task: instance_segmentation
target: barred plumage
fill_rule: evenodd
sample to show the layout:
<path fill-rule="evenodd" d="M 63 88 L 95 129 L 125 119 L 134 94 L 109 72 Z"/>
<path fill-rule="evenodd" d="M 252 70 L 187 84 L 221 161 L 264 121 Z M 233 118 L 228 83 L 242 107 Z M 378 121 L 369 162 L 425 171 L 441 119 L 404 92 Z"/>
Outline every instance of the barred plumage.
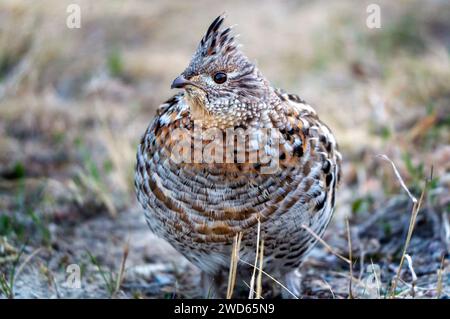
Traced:
<path fill-rule="evenodd" d="M 203 38 L 188 68 L 174 82 L 172 86 L 185 89 L 160 106 L 155 117 L 146 131 L 138 148 L 135 183 L 139 201 L 145 210 L 146 219 L 151 230 L 171 243 L 174 247 L 215 281 L 218 297 L 221 277 L 227 277 L 233 239 L 239 232 L 243 233 L 240 258 L 250 263 L 254 263 L 258 219 L 261 223 L 261 236 L 265 241 L 264 270 L 281 281 L 298 267 L 306 253 L 317 240 L 301 226 L 306 225 L 321 237 L 331 217 L 335 201 L 335 191 L 339 179 L 341 156 L 337 150 L 337 143 L 330 129 L 320 121 L 314 109 L 297 96 L 272 88 L 253 63 L 239 51 L 232 38 L 230 28 L 221 31 L 223 16 L 214 21 Z M 214 81 L 217 71 L 226 75 L 226 82 L 218 84 Z M 242 276 L 248 275 L 249 268 L 241 264 Z M 229 139 L 229 129 L 235 130 Z M 298 287 L 290 287 L 298 292 Z"/>

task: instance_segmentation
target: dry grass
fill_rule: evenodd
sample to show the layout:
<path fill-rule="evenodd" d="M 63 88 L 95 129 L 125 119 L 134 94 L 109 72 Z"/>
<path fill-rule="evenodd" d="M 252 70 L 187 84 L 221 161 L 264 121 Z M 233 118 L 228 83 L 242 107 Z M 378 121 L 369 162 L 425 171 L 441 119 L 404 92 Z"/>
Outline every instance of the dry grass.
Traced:
<path fill-rule="evenodd" d="M 259 253 L 260 255 L 261 233 L 260 235 L 261 229 L 261 225 L 259 217 L 258 216 L 257 223 L 257 233 L 256 242 L 255 259 L 254 263 L 253 272 L 250 280 L 250 284 L 249 299 L 253 299 L 254 298 L 256 278 L 256 269 L 257 269 L 260 258 Z M 260 273 L 262 268 L 262 264 L 259 265 Z"/>
<path fill-rule="evenodd" d="M 118 277 L 117 277 L 115 289 L 113 293 L 113 296 L 116 296 L 120 290 L 125 277 L 126 266 L 126 262 L 128 258 L 129 252 L 129 242 L 127 242 L 124 248 L 122 259 L 118 273 Z"/>
<path fill-rule="evenodd" d="M 443 271 L 444 263 L 444 257 L 442 257 L 441 265 L 437 272 L 437 278 L 438 276 L 437 285 L 436 291 L 437 289 L 436 298 L 438 299 L 441 297 L 443 289 L 443 281 L 444 269 Z"/>
<path fill-rule="evenodd" d="M 352 287 L 353 277 L 353 267 L 352 248 L 351 235 L 350 231 L 350 227 L 348 219 L 346 219 L 347 238 L 348 240 L 348 247 L 349 259 L 348 257 L 349 263 L 349 273 L 350 277 L 349 284 L 349 298 L 352 299 L 354 298 L 353 293 Z"/>
<path fill-rule="evenodd" d="M 233 240 L 232 254 L 230 260 L 230 267 L 228 284 L 227 289 L 227 299 L 231 299 L 233 294 L 234 288 L 236 282 L 237 270 L 237 266 L 239 258 L 239 255 L 240 245 L 242 237 L 242 233 L 240 233 L 235 236 L 234 242 Z"/>
<path fill-rule="evenodd" d="M 256 283 L 256 299 L 261 299 L 262 297 L 262 274 L 264 255 L 264 239 L 262 239 L 261 242 L 260 246 L 259 259 L 259 268 L 258 275 Z"/>
<path fill-rule="evenodd" d="M 390 293 L 391 297 L 395 297 L 396 290 L 401 273 L 405 258 L 408 256 L 407 252 L 416 222 L 417 216 L 420 210 L 424 196 L 427 187 L 427 183 L 423 189 L 419 200 L 416 199 L 411 193 L 405 184 L 396 166 L 393 161 L 389 159 L 386 155 L 381 155 L 380 157 L 389 162 L 394 170 L 396 178 L 397 178 L 401 185 L 408 195 L 413 203 L 410 222 L 409 224 L 408 231 L 400 262 L 396 276 L 393 281 Z"/>
<path fill-rule="evenodd" d="M 405 259 L 407 254 L 406 253 L 408 249 L 414 228 L 415 226 L 417 215 L 419 212 L 422 202 L 425 191 L 425 187 L 420 197 L 419 201 L 414 203 L 411 215 L 411 219 L 410 224 L 408 230 L 408 232 L 399 266 L 398 265 L 398 270 L 391 289 L 391 297 L 395 297 L 395 291 L 397 287 L 398 281 L 400 279 L 401 271 Z"/>
<path fill-rule="evenodd" d="M 300 226 L 303 228 L 307 231 L 319 242 L 331 253 L 348 264 L 351 265 L 351 260 L 343 256 L 334 250 L 331 245 L 330 245 L 325 241 L 309 227 L 303 224 Z"/>
<path fill-rule="evenodd" d="M 294 298 L 297 299 L 299 298 L 283 284 L 278 280 L 268 273 L 263 270 L 258 266 L 257 269 L 259 271 L 271 280 L 278 285 Z M 255 266 L 250 263 L 246 262 L 245 260 L 239 259 L 239 262 L 245 264 L 246 266 L 250 266 L 253 267 Z"/>

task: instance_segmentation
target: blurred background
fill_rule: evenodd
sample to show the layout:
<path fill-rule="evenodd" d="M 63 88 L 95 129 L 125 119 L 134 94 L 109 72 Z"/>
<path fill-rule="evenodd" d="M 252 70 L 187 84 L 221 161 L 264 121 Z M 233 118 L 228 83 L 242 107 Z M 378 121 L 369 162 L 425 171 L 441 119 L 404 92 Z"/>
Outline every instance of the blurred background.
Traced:
<path fill-rule="evenodd" d="M 349 273 L 349 266 L 319 244 L 303 267 L 305 298 L 348 298 L 350 276 L 354 277 L 352 296 L 360 298 L 382 298 L 388 295 L 392 280 L 397 273 L 411 218 L 412 202 L 400 184 L 391 165 L 375 155 L 385 154 L 394 162 L 407 187 L 417 199 L 426 188 L 408 251 L 412 262 L 405 261 L 395 293 L 399 297 L 448 297 L 450 293 L 450 265 L 448 254 L 450 247 L 450 3 L 446 1 L 376 1 L 381 11 L 381 28 L 369 29 L 366 24 L 368 1 L 191 1 L 151 1 L 1 0 L 0 5 L 0 297 L 74 297 L 163 298 L 200 296 L 195 289 L 198 272 L 166 243 L 154 237 L 147 228 L 135 197 L 133 185 L 136 146 L 159 104 L 175 93 L 169 89 L 172 80 L 183 71 L 207 27 L 217 15 L 227 12 L 227 24 L 235 24 L 245 53 L 254 60 L 273 85 L 298 94 L 316 108 L 320 116 L 335 132 L 343 155 L 343 180 L 338 194 L 336 214 L 324 240 L 337 252 L 348 257 L 349 251 L 345 220 L 349 220 L 353 258 L 353 274 Z M 77 4 L 81 10 L 81 28 L 67 28 L 69 4 Z M 76 264 L 81 273 L 81 289 L 67 287 L 67 267 Z"/>

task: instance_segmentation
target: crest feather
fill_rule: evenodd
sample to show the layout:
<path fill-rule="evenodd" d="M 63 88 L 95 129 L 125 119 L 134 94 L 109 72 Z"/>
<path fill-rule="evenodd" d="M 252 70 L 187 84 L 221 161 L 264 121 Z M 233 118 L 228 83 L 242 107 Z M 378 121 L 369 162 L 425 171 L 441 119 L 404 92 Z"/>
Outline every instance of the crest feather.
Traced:
<path fill-rule="evenodd" d="M 201 55 L 203 57 L 214 55 L 220 52 L 228 54 L 236 50 L 237 46 L 235 42 L 235 37 L 231 35 L 232 27 L 228 27 L 224 29 L 221 28 L 226 14 L 222 14 L 215 19 L 208 28 L 206 33 L 202 39 L 197 50 L 197 55 Z"/>

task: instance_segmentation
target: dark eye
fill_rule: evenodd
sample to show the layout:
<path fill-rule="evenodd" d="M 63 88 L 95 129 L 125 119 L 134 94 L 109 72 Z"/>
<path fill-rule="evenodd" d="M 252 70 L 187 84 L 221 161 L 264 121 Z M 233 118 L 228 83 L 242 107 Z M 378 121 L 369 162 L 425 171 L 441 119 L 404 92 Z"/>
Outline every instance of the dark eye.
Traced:
<path fill-rule="evenodd" d="M 216 72 L 218 73 L 215 73 L 213 78 L 215 82 L 219 84 L 223 84 L 227 79 L 227 75 L 225 73 L 221 72 Z"/>

